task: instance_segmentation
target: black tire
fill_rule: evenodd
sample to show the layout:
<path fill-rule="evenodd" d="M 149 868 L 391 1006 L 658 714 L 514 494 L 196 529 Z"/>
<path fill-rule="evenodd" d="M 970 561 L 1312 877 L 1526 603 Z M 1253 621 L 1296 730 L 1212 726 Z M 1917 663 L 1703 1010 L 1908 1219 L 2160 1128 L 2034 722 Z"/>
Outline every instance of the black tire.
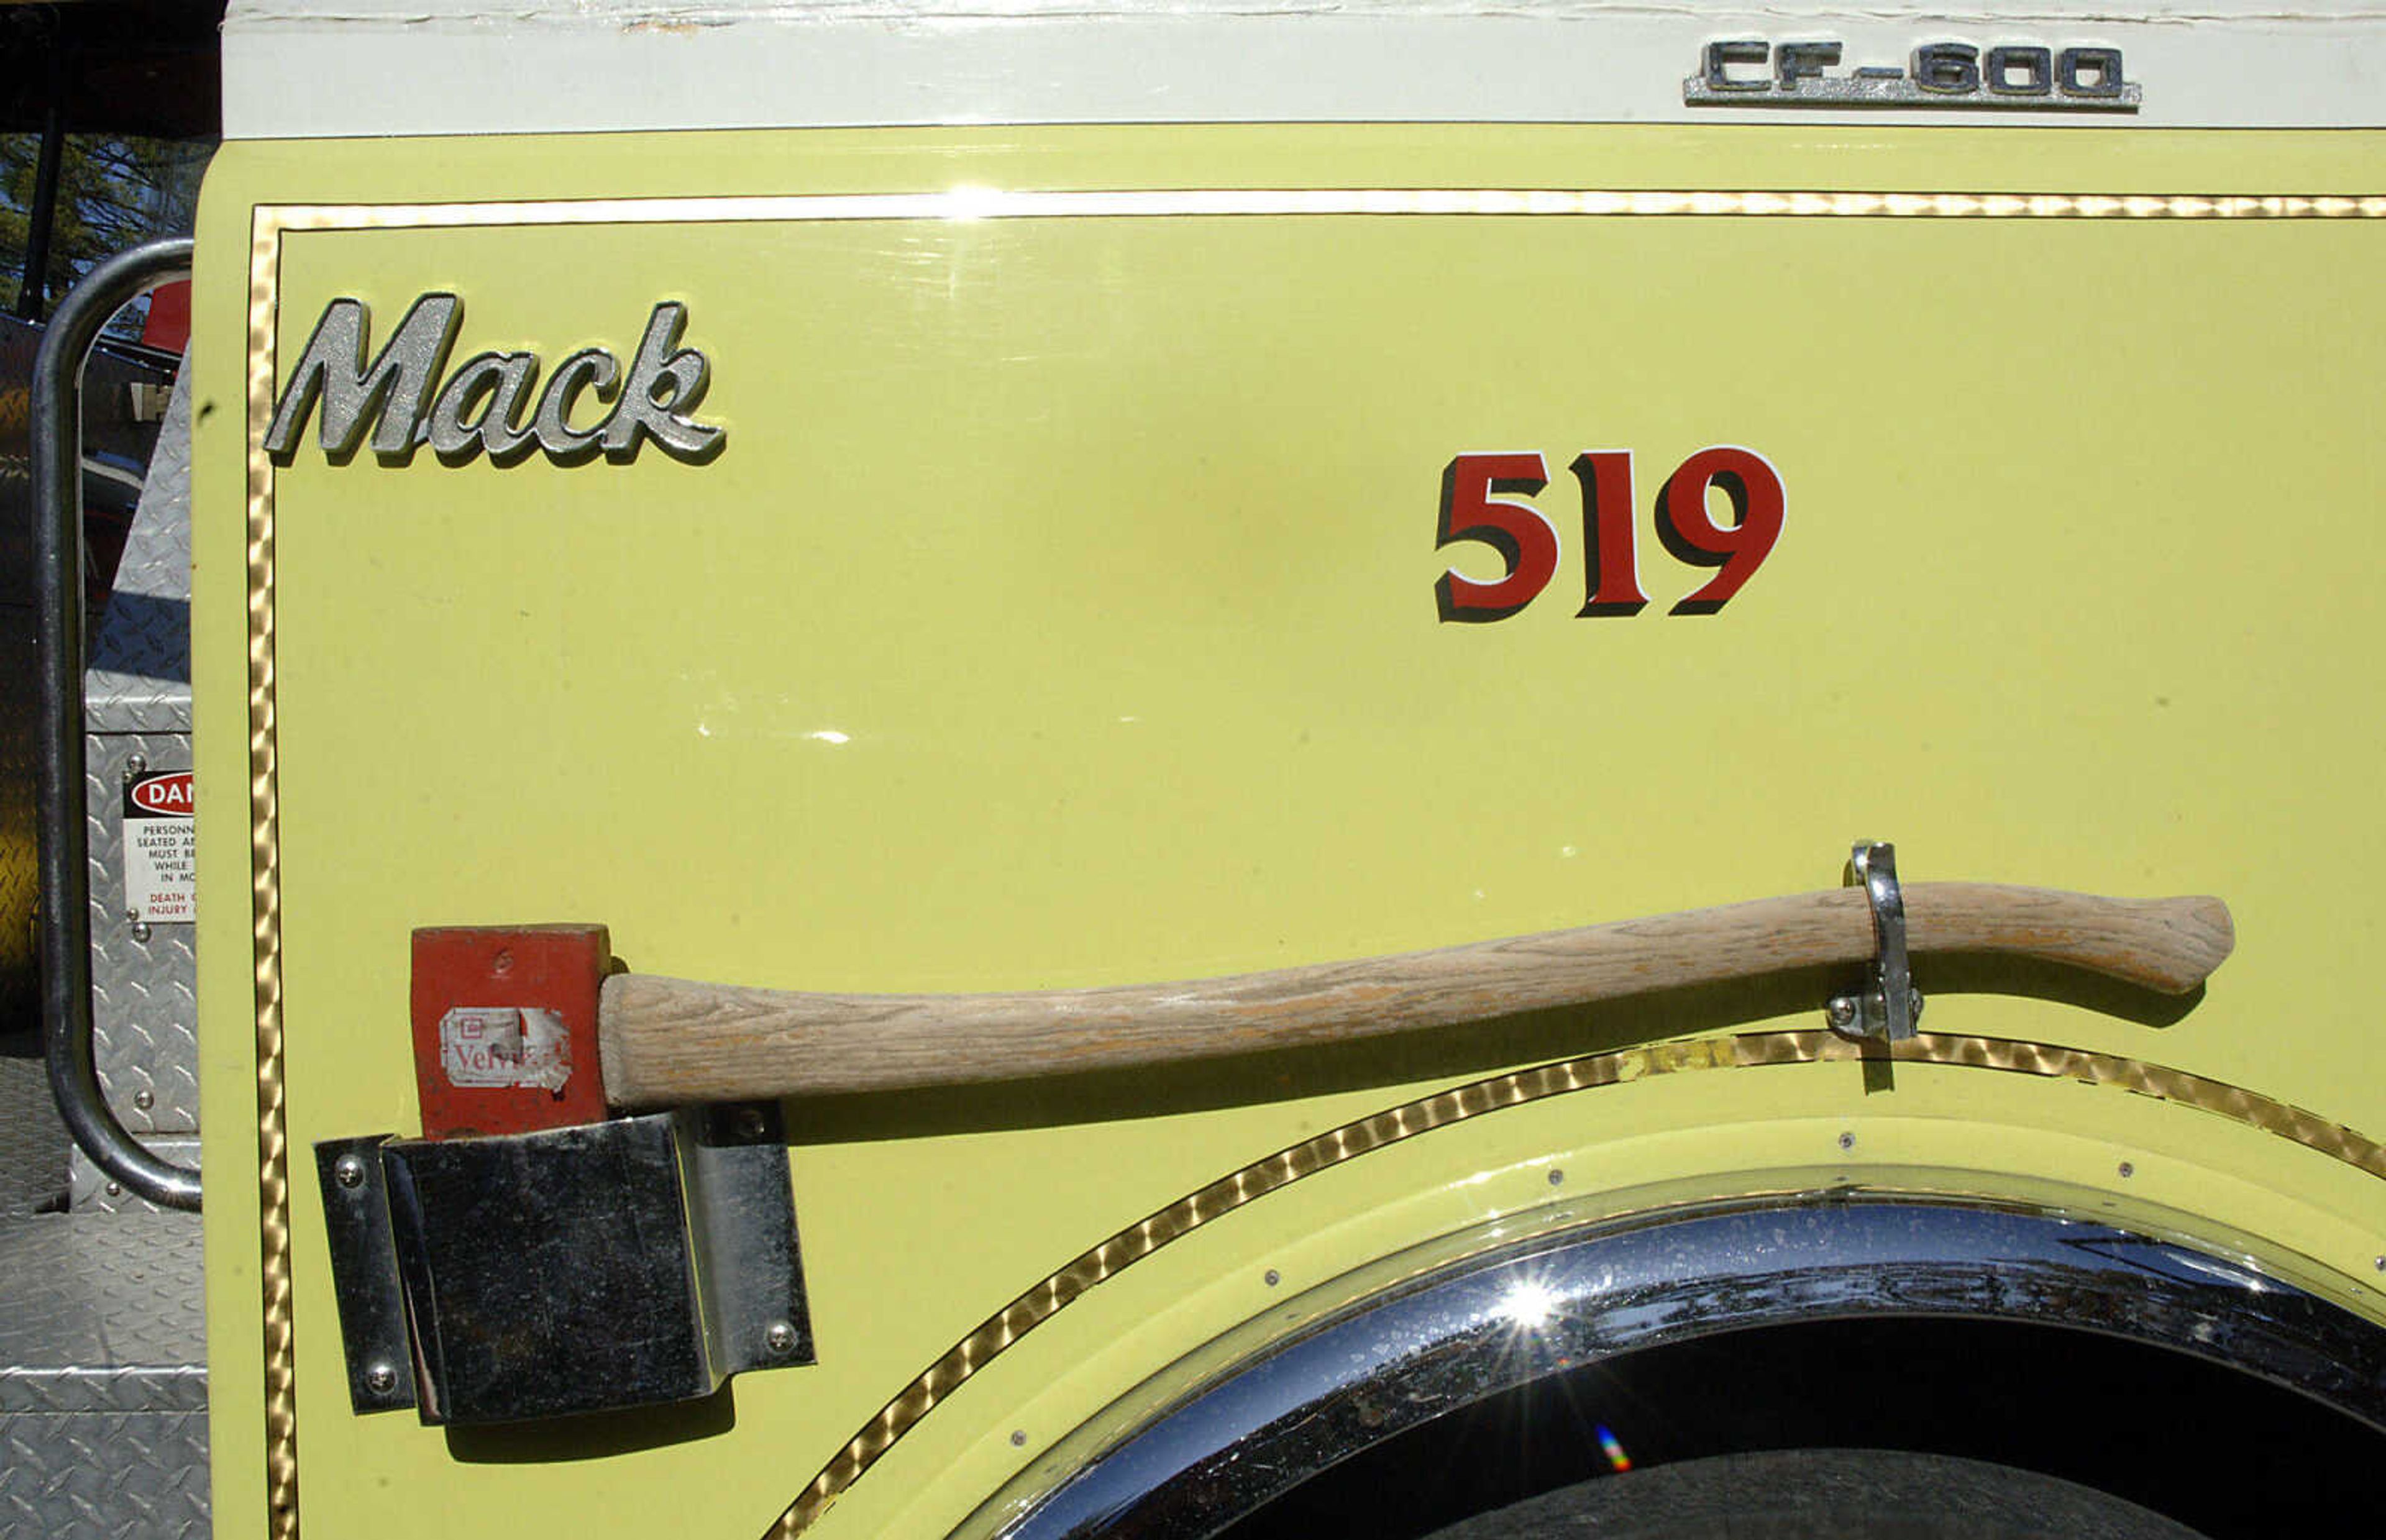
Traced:
<path fill-rule="evenodd" d="M 1953 1457 L 1880 1450 L 1815 1449 L 1735 1455 L 1676 1462 L 1567 1486 L 1434 1532 L 1423 1540 L 2204 1540 L 2198 1533 L 2128 1501 L 2053 1476 Z"/>

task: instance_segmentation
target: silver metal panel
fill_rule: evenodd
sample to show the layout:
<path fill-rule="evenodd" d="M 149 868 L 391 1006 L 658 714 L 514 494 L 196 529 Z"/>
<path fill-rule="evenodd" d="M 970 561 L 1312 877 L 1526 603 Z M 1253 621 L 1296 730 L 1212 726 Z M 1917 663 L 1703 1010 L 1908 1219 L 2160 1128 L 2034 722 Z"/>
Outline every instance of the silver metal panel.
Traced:
<path fill-rule="evenodd" d="M 75 1213 L 151 1213 L 162 1211 L 157 1206 L 123 1188 L 122 1184 L 97 1167 L 79 1147 L 70 1148 L 68 1162 L 69 1208 Z M 201 1142 L 196 1138 L 176 1136 L 144 1140 L 147 1146 L 161 1158 L 182 1167 L 199 1169 Z"/>
<path fill-rule="evenodd" d="M 94 1047 L 94 1064 L 110 1106 L 126 1129 L 136 1133 L 191 1133 L 198 1130 L 195 927 L 182 922 L 137 926 L 129 920 L 126 906 L 121 806 L 127 770 L 136 757 L 149 772 L 191 769 L 189 736 L 170 733 L 93 734 L 86 741 L 86 820 L 90 855 Z"/>
<path fill-rule="evenodd" d="M 194 1540 L 208 1534 L 209 1509 L 201 1224 L 195 1213 L 45 1215 L 0 1222 L 0 1534 L 88 1540 Z"/>
<path fill-rule="evenodd" d="M 207 1371 L 203 1365 L 97 1368 L 0 1369 L 0 1415 L 69 1416 L 204 1411 L 207 1406 Z"/>
<path fill-rule="evenodd" d="M 111 596 L 97 621 L 85 683 L 87 722 L 85 808 L 91 857 L 94 1055 L 100 1083 L 118 1120 L 134 1133 L 195 1133 L 197 1129 L 195 928 L 186 924 L 135 925 L 126 913 L 120 797 L 132 764 L 152 771 L 189 769 L 189 375 L 177 379 Z M 151 1206 L 120 1191 L 76 1150 L 70 1165 L 70 1203 L 78 1211 L 146 1209 Z M 176 1140 L 178 1162 L 195 1165 L 195 1146 Z"/>
<path fill-rule="evenodd" d="M 0 1035 L 36 1029 L 38 974 L 31 938 L 36 894 L 34 794 L 38 665 L 36 657 L 31 538 L 30 382 L 43 330 L 10 317 L 0 317 Z M 130 386 L 164 378 L 157 369 L 101 352 L 87 365 L 83 432 L 87 489 L 137 475 L 156 432 L 131 408 Z M 187 527 L 187 447 L 182 452 L 182 520 Z M 180 720 L 187 725 L 187 682 Z M 103 503 L 116 495 L 101 487 L 96 495 Z"/>
<path fill-rule="evenodd" d="M 190 436 L 189 370 L 177 378 L 110 597 L 95 626 L 85 685 L 86 728 L 93 732 L 189 732 L 191 715 L 188 618 L 190 585 Z"/>
<path fill-rule="evenodd" d="M 183 1368 L 204 1364 L 203 1262 L 199 1217 L 184 1213 L 122 1213 L 107 1217 L 48 1215 L 0 1223 L 0 1378 L 44 1370 L 86 1370 L 131 1367 Z"/>
<path fill-rule="evenodd" d="M 0 1414 L 0 1533 L 70 1540 L 202 1540 L 209 1532 L 207 1414 L 201 1409 L 169 1412 L 91 1412 L 69 1415 Z"/>
<path fill-rule="evenodd" d="M 74 1537 L 202 1536 L 209 1526 L 201 1230 L 195 1213 L 26 1214 L 26 1208 L 64 1198 L 69 1179 L 67 1148 L 37 1057 L 0 1058 L 0 1534 Z M 149 739 L 86 739 L 103 780 L 88 808 L 107 832 L 103 867 L 116 857 L 122 760 L 137 751 L 169 768 L 187 768 L 187 408 L 176 393 L 177 444 L 163 459 L 164 483 L 146 492 L 117 570 L 132 599 L 94 628 L 97 714 L 104 722 L 164 729 Z M 0 1050 L 38 1033 L 30 932 L 35 896 L 16 872 L 34 858 L 35 707 L 41 670 L 34 654 L 26 393 L 38 331 L 0 322 Z M 100 1074 L 120 1099 L 119 1116 L 137 1127 L 196 1127 L 189 927 L 160 927 L 140 946 L 118 915 L 102 914 L 93 967 L 102 981 Z M 87 538 L 112 545 L 155 436 L 154 412 L 136 408 L 126 384 L 164 378 L 155 368 L 97 356 L 84 373 L 83 424 Z M 94 1208 L 112 1207 L 104 1178 L 79 1160 Z M 103 903 L 121 908 L 121 877 L 102 876 Z"/>
<path fill-rule="evenodd" d="M 6 1038 L 7 1052 L 0 1058 L 0 1221 L 56 1211 L 68 1189 L 70 1138 L 55 1105 L 38 1040 L 17 1035 Z"/>

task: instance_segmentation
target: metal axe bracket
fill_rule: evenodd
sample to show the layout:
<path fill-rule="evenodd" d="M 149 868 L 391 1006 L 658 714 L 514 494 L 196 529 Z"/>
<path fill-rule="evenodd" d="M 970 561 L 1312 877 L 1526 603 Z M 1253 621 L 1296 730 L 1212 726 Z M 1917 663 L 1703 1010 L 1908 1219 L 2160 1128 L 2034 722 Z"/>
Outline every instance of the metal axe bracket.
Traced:
<path fill-rule="evenodd" d="M 672 1403 L 709 1396 L 734 1373 L 811 1363 L 813 1356 L 783 1130 L 775 1103 L 710 1106 L 521 1134 L 404 1141 L 383 1133 L 316 1145 L 352 1402 L 358 1414 L 415 1407 L 425 1424 L 496 1423 Z"/>
<path fill-rule="evenodd" d="M 1901 1042 L 1915 1037 L 1924 998 L 1913 983 L 1908 953 L 1904 903 L 1896 870 L 1894 846 L 1887 843 L 1856 842 L 1844 876 L 1845 884 L 1864 889 L 1874 927 L 1876 953 L 1864 988 L 1830 998 L 1826 1018 L 1833 1029 L 1849 1037 Z"/>

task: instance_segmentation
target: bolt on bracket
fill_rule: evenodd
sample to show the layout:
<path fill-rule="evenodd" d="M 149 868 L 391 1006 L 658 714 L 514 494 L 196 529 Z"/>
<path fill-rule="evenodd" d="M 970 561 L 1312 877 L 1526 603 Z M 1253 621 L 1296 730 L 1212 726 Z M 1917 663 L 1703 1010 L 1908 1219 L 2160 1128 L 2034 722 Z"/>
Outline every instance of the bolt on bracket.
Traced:
<path fill-rule="evenodd" d="M 1869 967 L 1865 987 L 1831 997 L 1827 1006 L 1827 1022 L 1843 1036 L 1897 1043 L 1914 1038 L 1924 1002 L 1920 992 L 1913 984 L 1908 957 L 1904 909 L 1891 843 L 1857 841 L 1846 869 L 1844 883 L 1863 888 L 1872 916 L 1877 955 Z"/>
<path fill-rule="evenodd" d="M 776 1105 L 705 1107 L 513 1135 L 403 1140 L 379 1134 L 316 1146 L 352 1405 L 358 1414 L 414 1407 L 426 1424 L 494 1423 L 691 1400 L 712 1395 L 733 1373 L 813 1362 L 785 1137 Z"/>

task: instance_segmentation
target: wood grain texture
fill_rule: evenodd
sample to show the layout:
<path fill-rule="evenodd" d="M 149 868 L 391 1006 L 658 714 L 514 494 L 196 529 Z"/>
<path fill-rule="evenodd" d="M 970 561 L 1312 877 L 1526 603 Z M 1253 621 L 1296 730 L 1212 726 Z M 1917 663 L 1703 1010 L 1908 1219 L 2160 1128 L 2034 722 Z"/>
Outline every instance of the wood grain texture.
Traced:
<path fill-rule="evenodd" d="M 1526 1011 L 1585 1004 L 1814 966 L 1861 964 L 1875 953 L 1871 920 L 1860 890 L 1844 888 L 1432 950 L 1195 981 L 1088 989 L 967 995 L 862 995 L 772 991 L 622 973 L 606 981 L 598 1021 L 608 1098 L 627 1108 L 966 1084 L 1105 1069 L 1133 1068 L 1440 1028 Z M 1945 882 L 1905 886 L 1909 952 L 2007 955 L 2078 967 L 2154 991 L 2179 995 L 2197 987 L 2234 945 L 2230 915 L 2219 898 L 2119 899 L 2017 886 Z"/>

